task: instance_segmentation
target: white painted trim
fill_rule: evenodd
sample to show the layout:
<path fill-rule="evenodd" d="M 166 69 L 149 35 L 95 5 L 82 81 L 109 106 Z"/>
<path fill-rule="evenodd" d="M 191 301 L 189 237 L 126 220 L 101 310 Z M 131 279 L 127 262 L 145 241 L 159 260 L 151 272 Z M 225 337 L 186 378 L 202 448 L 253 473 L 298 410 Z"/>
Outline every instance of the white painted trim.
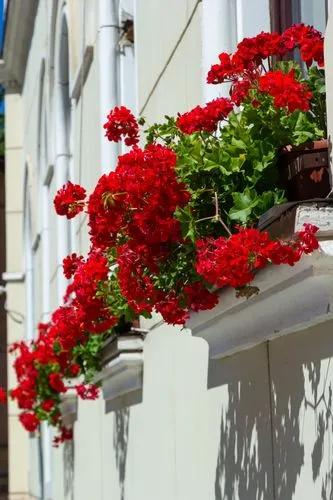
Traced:
<path fill-rule="evenodd" d="M 135 41 L 134 44 L 130 44 L 120 49 L 119 45 L 118 43 L 119 51 L 119 96 L 120 104 L 127 106 L 132 110 L 135 115 L 138 111 L 137 106 L 137 86 L 136 82 L 137 80 L 135 50 Z M 120 0 L 119 5 L 119 24 L 122 26 L 125 21 L 132 20 L 135 26 L 134 0 Z"/>
<path fill-rule="evenodd" d="M 101 380 L 104 400 L 106 401 L 106 410 L 111 411 L 122 406 L 126 406 L 137 403 L 142 398 L 143 370 L 143 348 L 144 342 L 143 338 L 126 336 L 126 337 L 116 339 L 112 345 L 115 349 L 114 351 L 115 355 L 111 355 L 111 359 L 105 362 L 101 372 L 96 376 L 96 382 Z"/>
<path fill-rule="evenodd" d="M 30 341 L 34 339 L 34 305 L 33 301 L 35 296 L 34 289 L 33 257 L 32 240 L 31 204 L 30 199 L 29 173 L 30 169 L 27 161 L 24 168 L 24 209 L 23 232 L 24 265 L 25 273 L 25 296 L 26 300 L 25 331 L 25 336 L 26 340 Z"/>
<path fill-rule="evenodd" d="M 68 121 L 71 121 L 71 110 L 69 110 L 63 104 L 63 99 L 68 98 L 68 106 L 70 103 L 69 88 L 70 78 L 70 59 L 68 13 L 65 4 L 59 12 L 56 26 L 55 41 L 55 87 L 54 91 L 55 101 L 54 112 L 55 110 L 55 160 L 54 164 L 55 168 L 56 184 L 57 189 L 61 188 L 69 179 L 70 175 L 70 163 L 71 131 L 67 129 Z M 71 227 L 69 221 L 64 217 L 57 217 L 57 263 L 59 271 L 57 279 L 57 288 L 58 302 L 62 303 L 63 295 L 67 286 L 67 281 L 61 271 L 63 258 L 70 253 L 70 237 Z M 61 65 L 64 64 L 63 50 L 67 50 L 68 67 L 61 69 Z M 67 70 L 66 82 L 62 81 L 62 73 Z M 67 32 L 67 43 L 64 39 L 64 30 L 66 26 Z M 68 88 L 68 94 L 64 95 Z"/>
<path fill-rule="evenodd" d="M 99 0 L 99 31 L 98 50 L 99 72 L 100 112 L 101 170 L 103 174 L 115 168 L 119 151 L 118 143 L 108 142 L 105 137 L 102 125 L 105 123 L 107 114 L 118 104 L 118 76 L 119 72 L 118 65 L 118 55 L 119 21 L 117 13 L 117 2 L 114 0 Z"/>
<path fill-rule="evenodd" d="M 36 252 L 40 244 L 41 237 L 40 233 L 37 233 L 32 243 L 32 251 L 35 252 Z"/>
<path fill-rule="evenodd" d="M 46 92 L 47 86 L 45 72 L 46 65 L 45 63 L 46 57 L 43 57 L 41 65 L 40 76 L 38 130 L 38 163 L 37 167 L 38 175 L 38 198 L 39 222 L 40 232 L 36 237 L 33 247 L 34 253 L 41 245 L 41 253 L 42 265 L 39 271 L 41 274 L 41 290 L 37 290 L 38 294 L 38 299 L 34 296 L 34 300 L 39 300 L 41 296 L 41 317 L 37 319 L 43 321 L 48 321 L 51 307 L 50 288 L 50 259 L 49 222 L 50 184 L 53 173 L 50 177 L 50 167 L 48 163 L 49 145 L 49 141 L 47 111 L 47 97 Z M 41 447 L 43 467 L 44 494 L 47 498 L 47 492 L 52 491 L 52 473 L 51 432 L 48 425 L 45 421 L 41 427 Z"/>
<path fill-rule="evenodd" d="M 46 173 L 43 181 L 43 185 L 49 187 L 53 178 L 54 174 L 54 167 L 51 163 L 50 165 L 48 165 Z"/>
<path fill-rule="evenodd" d="M 121 353 L 118 357 L 109 362 L 103 369 L 102 377 L 103 376 L 102 388 L 104 400 L 106 401 L 108 411 L 115 409 L 112 403 L 117 402 L 117 408 L 119 408 L 118 402 L 120 397 L 126 398 L 126 395 L 132 395 L 142 390 L 143 380 L 143 353 Z M 127 405 L 130 405 L 131 401 L 128 401 Z M 137 398 L 135 398 L 135 402 L 137 402 Z"/>
<path fill-rule="evenodd" d="M 6 282 L 7 283 L 21 283 L 25 281 L 25 273 L 23 272 L 3 272 L 2 275 L 2 280 Z"/>
<path fill-rule="evenodd" d="M 83 58 L 75 76 L 74 76 L 70 91 L 71 98 L 78 101 L 81 95 L 83 87 L 85 83 L 88 76 L 91 65 L 93 61 L 94 53 L 94 47 L 89 45 L 85 47 Z"/>

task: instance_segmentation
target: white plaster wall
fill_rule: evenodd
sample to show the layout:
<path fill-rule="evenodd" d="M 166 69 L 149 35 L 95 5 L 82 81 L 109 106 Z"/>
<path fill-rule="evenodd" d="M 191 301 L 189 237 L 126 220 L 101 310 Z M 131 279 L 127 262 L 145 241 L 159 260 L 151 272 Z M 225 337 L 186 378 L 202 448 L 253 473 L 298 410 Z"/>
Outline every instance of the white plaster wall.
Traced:
<path fill-rule="evenodd" d="M 80 403 L 79 421 L 75 425 L 75 454 L 74 497 L 87 500 L 94 494 L 101 499 L 138 500 L 158 498 L 162 500 L 219 499 L 306 500 L 330 498 L 333 492 L 332 477 L 332 438 L 333 422 L 331 412 L 333 374 L 332 369 L 332 322 L 273 341 L 224 359 L 211 361 L 208 371 L 208 348 L 205 341 L 183 334 L 162 331 L 149 334 L 145 343 L 143 402 L 133 407 L 104 415 L 103 404 Z"/>
<path fill-rule="evenodd" d="M 276 498 L 315 499 L 328 499 L 333 495 L 332 443 L 333 421 L 331 412 L 333 375 L 332 367 L 333 345 L 332 338 L 333 322 L 327 323 L 289 337 L 278 339 L 271 344 L 270 353 L 272 380 L 272 391 L 274 402 L 273 422 L 274 426 L 274 462 L 276 489 Z"/>
<path fill-rule="evenodd" d="M 136 10 L 136 47 L 138 86 L 138 111 L 150 120 L 159 120 L 166 114 L 173 114 L 189 109 L 201 101 L 202 82 L 201 67 L 201 30 L 200 26 L 201 4 L 195 0 L 174 0 L 167 2 L 157 2 L 153 0 L 138 0 Z M 192 20 L 186 30 L 185 29 L 192 16 Z"/>

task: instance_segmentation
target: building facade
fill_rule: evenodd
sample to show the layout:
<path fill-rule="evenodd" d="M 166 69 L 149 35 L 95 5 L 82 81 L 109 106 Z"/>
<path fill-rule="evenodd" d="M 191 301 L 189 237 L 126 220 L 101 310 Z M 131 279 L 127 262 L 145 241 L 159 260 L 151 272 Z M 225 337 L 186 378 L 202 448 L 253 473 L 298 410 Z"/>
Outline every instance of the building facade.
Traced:
<path fill-rule="evenodd" d="M 8 342 L 35 338 L 37 322 L 48 320 L 50 313 L 61 301 L 66 285 L 62 272 L 62 259 L 70 252 L 85 253 L 88 249 L 88 237 L 83 218 L 69 222 L 56 216 L 53 207 L 54 194 L 68 179 L 81 184 L 89 191 L 102 173 L 114 169 L 121 148 L 105 141 L 102 125 L 109 110 L 121 103 L 152 122 L 188 109 L 217 96 L 222 90 L 205 84 L 205 73 L 221 51 L 232 51 L 239 40 L 265 30 L 282 29 L 295 22 L 303 21 L 325 31 L 330 6 L 323 0 L 171 0 L 9 0 L 3 58 L 0 77 L 6 86 L 6 270 L 5 275 Z M 92 402 L 79 400 L 77 411 L 71 409 L 75 440 L 57 449 L 52 448 L 52 431 L 44 425 L 39 434 L 27 435 L 18 422 L 16 408 L 10 401 L 8 409 L 9 449 L 9 499 L 14 500 L 204 500 L 246 500 L 331 499 L 333 494 L 333 420 L 330 408 L 332 395 L 333 318 L 328 315 L 324 320 L 289 329 L 293 334 L 272 340 L 260 339 L 210 356 L 209 341 L 165 325 L 157 317 L 142 324 L 149 332 L 144 343 L 142 383 L 137 385 L 135 403 L 122 392 Z M 9 359 L 8 371 L 9 387 L 15 385 Z M 283 315 L 284 311 L 277 304 L 276 315 Z M 130 372 L 124 383 L 132 384 Z M 200 325 L 193 325 L 193 331 L 200 331 Z M 129 28 L 134 28 L 134 40 Z M 333 27 L 327 35 L 333 37 Z"/>

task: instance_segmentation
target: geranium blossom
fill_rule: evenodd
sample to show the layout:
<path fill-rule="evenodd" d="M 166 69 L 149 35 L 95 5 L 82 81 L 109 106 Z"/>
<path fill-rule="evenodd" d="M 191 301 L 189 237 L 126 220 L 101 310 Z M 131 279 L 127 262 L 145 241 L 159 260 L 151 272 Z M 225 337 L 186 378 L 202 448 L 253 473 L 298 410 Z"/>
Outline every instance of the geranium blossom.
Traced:
<path fill-rule="evenodd" d="M 69 219 L 73 218 L 80 212 L 84 209 L 84 205 L 83 200 L 85 199 L 86 193 L 85 189 L 81 186 L 77 184 L 73 184 L 69 180 L 57 193 L 54 200 L 54 204 L 57 215 L 65 215 Z"/>
<path fill-rule="evenodd" d="M 63 268 L 64 276 L 68 279 L 70 279 L 75 273 L 79 265 L 83 260 L 83 256 L 79 256 L 78 257 L 76 253 L 74 253 L 64 258 L 63 263 Z"/>
<path fill-rule="evenodd" d="M 324 64 L 324 39 L 321 33 L 312 27 L 301 24 L 296 24 L 287 29 L 283 34 L 262 32 L 253 38 L 245 38 L 238 44 L 237 49 L 233 54 L 223 53 L 219 54 L 219 63 L 211 66 L 207 76 L 207 83 L 216 84 L 231 82 L 230 96 L 232 100 L 238 106 L 248 97 L 250 89 L 255 89 L 260 81 L 264 78 L 264 82 L 273 76 L 273 71 L 266 75 L 264 69 L 265 61 L 269 60 L 269 69 L 272 65 L 275 58 L 279 58 L 298 48 L 302 59 L 309 67 L 314 61 L 321 68 Z M 280 100 L 282 104 L 275 101 L 277 107 L 286 107 L 290 113 L 298 108 L 306 112 L 309 108 L 308 101 L 312 98 L 309 90 L 301 83 L 292 80 L 289 72 L 283 85 L 277 81 L 282 79 L 276 74 L 275 85 L 283 86 L 282 92 L 283 96 Z M 285 89 L 289 84 L 292 94 L 288 102 Z M 277 96 L 281 89 L 276 89 L 275 95 Z M 270 88 L 273 82 L 269 84 Z"/>
<path fill-rule="evenodd" d="M 119 142 L 123 136 L 124 137 L 124 141 L 127 146 L 131 146 L 136 145 L 139 141 L 139 131 L 138 124 L 134 116 L 130 110 L 124 106 L 119 106 L 121 107 L 116 107 L 111 111 L 107 117 L 107 121 L 104 125 L 104 129 L 106 130 L 105 135 L 109 141 Z"/>
<path fill-rule="evenodd" d="M 198 106 L 188 112 L 178 116 L 177 125 L 182 132 L 189 134 L 202 131 L 211 132 L 215 131 L 220 121 L 224 120 L 233 109 L 233 105 L 229 99 L 221 97 L 214 100 L 208 103 L 204 106 Z"/>
<path fill-rule="evenodd" d="M 85 384 L 80 384 L 75 386 L 75 389 L 79 397 L 84 400 L 93 400 L 98 398 L 99 394 L 99 389 L 96 385 L 92 384 L 84 385 Z"/>
<path fill-rule="evenodd" d="M 312 97 L 312 93 L 306 84 L 298 82 L 295 78 L 295 73 L 293 69 L 287 74 L 279 70 L 275 71 L 271 71 L 259 78 L 259 91 L 267 93 L 273 97 L 274 101 L 274 105 L 278 108 L 286 108 L 290 113 L 296 110 L 307 111 L 310 109 L 310 102 Z"/>
<path fill-rule="evenodd" d="M 19 419 L 22 424 L 27 431 L 32 432 L 36 431 L 39 426 L 40 422 L 40 421 L 35 414 L 36 413 L 30 412 L 25 412 L 21 414 L 20 413 Z"/>
<path fill-rule="evenodd" d="M 302 231 L 296 233 L 295 239 L 291 241 L 272 240 L 267 232 L 261 232 L 255 228 L 240 229 L 238 233 L 234 234 L 228 238 L 223 237 L 215 239 L 210 238 L 197 242 L 197 252 L 196 271 L 208 282 L 220 288 L 230 286 L 237 289 L 246 286 L 255 278 L 255 272 L 271 263 L 278 265 L 285 264 L 292 266 L 299 261 L 303 254 L 311 253 L 318 248 L 318 242 L 315 235 L 319 228 L 307 223 Z"/>

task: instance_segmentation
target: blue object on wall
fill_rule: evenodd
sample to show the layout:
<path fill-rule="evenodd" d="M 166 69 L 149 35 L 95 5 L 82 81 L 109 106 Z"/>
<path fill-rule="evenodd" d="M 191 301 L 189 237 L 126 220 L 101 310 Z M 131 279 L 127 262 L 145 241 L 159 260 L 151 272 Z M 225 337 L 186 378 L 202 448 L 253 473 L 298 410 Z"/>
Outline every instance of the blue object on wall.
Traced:
<path fill-rule="evenodd" d="M 6 22 L 6 7 L 7 1 L 3 0 L 0 0 L 0 52 L 2 56 L 3 51 L 4 41 L 5 28 Z"/>

